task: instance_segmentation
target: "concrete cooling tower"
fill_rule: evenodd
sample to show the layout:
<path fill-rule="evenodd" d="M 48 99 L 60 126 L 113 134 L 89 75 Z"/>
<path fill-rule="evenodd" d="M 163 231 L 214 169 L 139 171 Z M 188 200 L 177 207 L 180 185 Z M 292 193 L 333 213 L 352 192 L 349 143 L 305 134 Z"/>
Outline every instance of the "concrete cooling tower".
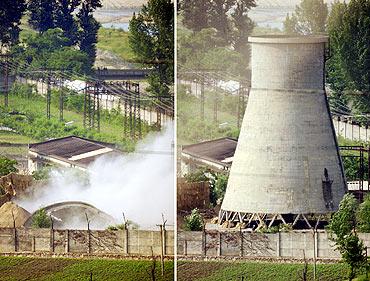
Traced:
<path fill-rule="evenodd" d="M 301 36 L 297 37 L 281 36 L 257 36 L 248 38 L 252 49 L 251 65 L 252 69 L 251 89 L 230 174 L 227 188 L 219 216 L 219 222 L 242 222 L 253 228 L 287 223 L 306 228 L 313 227 L 318 224 L 322 215 L 336 211 L 343 196 L 347 190 L 346 182 L 324 87 L 325 49 L 327 38 L 322 36 Z"/>

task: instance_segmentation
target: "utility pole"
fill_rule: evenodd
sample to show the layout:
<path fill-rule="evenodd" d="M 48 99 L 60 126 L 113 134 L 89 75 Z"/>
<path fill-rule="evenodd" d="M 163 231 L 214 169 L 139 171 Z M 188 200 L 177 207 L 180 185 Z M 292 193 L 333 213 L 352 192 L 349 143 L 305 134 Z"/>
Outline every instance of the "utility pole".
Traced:
<path fill-rule="evenodd" d="M 50 119 L 51 117 L 51 86 L 51 72 L 49 69 L 47 72 L 47 111 L 47 119 Z"/>
<path fill-rule="evenodd" d="M 214 96 L 214 122 L 217 123 L 218 121 L 218 92 L 216 86 L 216 82 L 215 80 L 213 84 Z"/>
<path fill-rule="evenodd" d="M 128 132 L 127 128 L 128 124 L 127 120 L 128 116 L 128 102 L 127 97 L 128 96 L 124 95 L 124 125 L 123 123 L 124 127 L 124 138 L 125 140 L 128 136 Z M 121 86 L 122 88 L 122 85 Z"/>
<path fill-rule="evenodd" d="M 138 128 L 138 138 L 141 139 L 142 135 L 142 130 L 141 125 L 142 127 L 141 116 L 141 107 L 140 102 L 141 104 L 140 95 L 140 91 L 139 84 L 137 84 L 135 85 L 135 89 L 137 100 L 137 110 Z"/>
<path fill-rule="evenodd" d="M 164 275 L 164 258 L 165 254 L 166 240 L 166 226 L 167 220 L 164 219 L 164 215 L 162 213 L 162 219 L 163 223 L 159 225 L 156 225 L 160 227 L 161 245 L 161 271 L 163 277 Z"/>
<path fill-rule="evenodd" d="M 4 103 L 5 107 L 8 107 L 8 103 L 9 87 L 9 55 L 7 54 L 3 55 L 3 56 L 5 60 L 4 75 Z"/>
<path fill-rule="evenodd" d="M 60 78 L 59 83 L 60 83 L 59 88 L 59 116 L 60 114 L 59 118 L 61 122 L 62 121 L 64 120 L 64 92 L 61 82 L 62 84 L 62 80 Z"/>
<path fill-rule="evenodd" d="M 205 81 L 204 77 L 202 77 L 201 84 L 200 101 L 201 99 L 200 106 L 201 120 L 204 121 L 205 117 L 204 111 L 205 101 L 205 92 L 204 94 L 205 86 Z"/>

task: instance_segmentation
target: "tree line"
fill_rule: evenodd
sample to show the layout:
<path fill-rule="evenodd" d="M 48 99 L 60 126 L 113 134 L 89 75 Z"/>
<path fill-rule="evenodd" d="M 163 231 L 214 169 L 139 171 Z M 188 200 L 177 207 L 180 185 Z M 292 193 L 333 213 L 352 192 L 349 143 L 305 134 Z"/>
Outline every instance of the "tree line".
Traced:
<path fill-rule="evenodd" d="M 284 31 L 288 34 L 297 34 L 301 35 L 318 34 L 327 34 L 329 37 L 329 51 L 326 72 L 327 83 L 332 91 L 332 95 L 345 103 L 352 104 L 352 110 L 356 112 L 370 112 L 370 0 L 351 0 L 347 3 L 343 1 L 334 1 L 331 6 L 330 12 L 327 4 L 322 0 L 302 0 L 300 4 L 296 6 L 295 10 L 292 14 L 288 14 L 284 23 Z"/>
<path fill-rule="evenodd" d="M 225 70 L 234 75 L 240 76 L 244 75 L 249 63 L 250 51 L 248 45 L 248 39 L 255 25 L 248 15 L 251 8 L 256 7 L 256 0 L 206 0 L 202 1 L 190 0 L 181 0 L 178 5 L 179 17 L 184 27 L 188 30 L 179 30 L 178 37 L 179 52 L 178 57 L 178 62 L 185 65 L 190 68 L 199 69 Z"/>
<path fill-rule="evenodd" d="M 87 66 L 85 70 L 91 69 L 95 61 L 96 53 L 97 34 L 100 26 L 92 14 L 97 8 L 102 7 L 101 0 L 30 0 L 26 2 L 26 0 L 3 0 L 0 5 L 0 16 L 2 20 L 0 28 L 0 38 L 1 46 L 5 48 L 10 48 L 16 46 L 19 42 L 20 27 L 22 17 L 26 14 L 28 17 L 28 23 L 34 30 L 38 31 L 39 35 L 33 35 L 33 39 L 42 37 L 42 35 L 52 29 L 57 29 L 62 30 L 58 36 L 62 39 L 63 43 L 60 47 L 72 47 L 79 50 L 82 54 L 86 54 L 87 58 L 85 62 Z"/>

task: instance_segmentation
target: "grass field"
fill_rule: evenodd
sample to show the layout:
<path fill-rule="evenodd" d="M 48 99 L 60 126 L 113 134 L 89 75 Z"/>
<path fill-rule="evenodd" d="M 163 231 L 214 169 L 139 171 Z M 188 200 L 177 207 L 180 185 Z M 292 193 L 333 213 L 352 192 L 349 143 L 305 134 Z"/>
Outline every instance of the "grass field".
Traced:
<path fill-rule="evenodd" d="M 121 144 L 124 149 L 130 150 L 134 148 L 134 140 L 124 139 L 123 117 L 120 118 L 103 114 L 101 115 L 100 130 L 100 139 L 97 140 Z M 29 99 L 23 96 L 13 95 L 9 95 L 9 107 L 13 110 L 37 117 L 46 117 L 46 98 L 39 96 L 33 96 Z M 69 110 L 64 110 L 64 122 L 73 122 L 73 125 L 82 130 L 83 130 L 83 112 L 77 112 Z M 59 111 L 58 107 L 55 103 L 51 103 L 51 114 L 52 120 L 59 122 Z M 147 123 L 142 121 L 142 125 L 141 125 L 143 137 L 153 129 Z M 27 142 L 33 139 L 20 136 L 15 140 L 21 142 L 25 141 Z M 4 139 L 11 139 L 11 135 L 7 136 L 4 135 Z M 36 141 L 45 140 L 43 139 L 39 139 L 35 137 Z M 1 134 L 0 136 L 0 143 L 1 141 Z"/>
<path fill-rule="evenodd" d="M 100 28 L 98 34 L 98 40 L 97 47 L 102 50 L 106 50 L 112 52 L 117 55 L 125 61 L 130 62 L 135 62 L 135 56 L 129 45 L 129 32 L 123 31 L 125 30 L 116 29 Z"/>
<path fill-rule="evenodd" d="M 152 265 L 151 261 L 118 260 L 96 259 L 73 259 L 51 258 L 37 258 L 15 257 L 0 257 L 0 281 L 32 281 L 36 280 L 45 281 L 72 280 L 77 281 L 81 280 L 85 281 L 90 280 L 90 275 L 92 272 L 92 280 L 103 281 L 121 281 L 152 280 L 149 273 Z M 161 281 L 168 281 L 173 280 L 173 274 L 174 266 L 173 262 L 165 262 L 165 276 L 161 276 L 161 271 L 159 262 L 156 263 L 156 280 Z"/>
<path fill-rule="evenodd" d="M 35 142 L 35 140 L 29 137 L 12 132 L 4 131 L 0 131 L 0 143 L 8 143 L 23 144 L 27 144 Z"/>
<path fill-rule="evenodd" d="M 273 281 L 298 281 L 302 280 L 302 273 L 304 268 L 304 264 L 293 264 L 253 262 L 186 262 L 182 261 L 178 263 L 178 281 L 230 281 L 234 280 Z M 324 281 L 337 281 L 346 280 L 347 272 L 348 269 L 346 264 L 341 263 L 335 264 L 321 264 L 317 265 L 317 280 Z M 313 266 L 309 264 L 307 280 L 313 280 Z"/>
<path fill-rule="evenodd" d="M 217 119 L 217 123 L 214 118 L 214 95 L 209 92 L 205 91 L 205 102 L 204 111 L 205 119 L 203 122 L 201 119 L 200 99 L 189 94 L 185 94 L 185 87 L 179 87 L 177 98 L 177 113 L 178 119 L 177 132 L 178 144 L 182 145 L 229 136 L 234 137 L 238 137 L 237 118 L 237 96 L 219 94 L 218 100 Z M 225 124 L 225 127 L 220 126 L 220 124 Z"/>

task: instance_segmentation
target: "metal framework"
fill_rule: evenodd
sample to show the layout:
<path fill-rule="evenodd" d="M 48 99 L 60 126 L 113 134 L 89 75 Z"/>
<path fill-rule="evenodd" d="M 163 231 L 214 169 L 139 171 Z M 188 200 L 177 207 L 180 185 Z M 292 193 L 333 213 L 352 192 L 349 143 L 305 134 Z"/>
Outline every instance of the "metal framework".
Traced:
<path fill-rule="evenodd" d="M 102 94 L 102 88 L 100 83 L 98 82 L 93 82 L 95 83 L 88 82 L 86 85 L 85 91 L 84 102 L 84 127 L 87 129 L 94 129 L 98 131 L 99 133 L 100 129 L 100 94 Z"/>
<path fill-rule="evenodd" d="M 339 146 L 340 151 L 348 151 L 357 153 L 354 155 L 341 155 L 342 158 L 350 158 L 359 159 L 358 163 L 357 178 L 354 180 L 359 182 L 358 183 L 359 189 L 350 191 L 350 192 L 354 194 L 357 199 L 361 202 L 362 202 L 364 198 L 364 194 L 370 190 L 370 184 L 368 179 L 367 182 L 367 187 L 368 188 L 364 189 L 364 185 L 366 181 L 366 179 L 365 172 L 367 167 L 367 178 L 369 178 L 370 172 L 370 147 L 358 146 Z M 365 157 L 366 153 L 367 155 L 367 160 Z M 364 163 L 367 162 L 366 164 Z"/>
<path fill-rule="evenodd" d="M 9 74 L 10 76 L 9 69 L 9 65 L 10 55 L 6 54 L 0 54 L 1 63 L 3 67 L 2 66 L 3 82 L 3 87 L 1 90 L 4 94 L 4 106 L 7 107 L 8 105 L 9 87 Z"/>
<path fill-rule="evenodd" d="M 221 209 L 219 213 L 219 224 L 223 225 L 227 227 L 234 227 L 239 224 L 243 224 L 243 227 L 251 229 L 255 231 L 261 228 L 267 228 L 279 225 L 283 225 L 298 229 L 314 229 L 322 228 L 327 225 L 326 214 L 277 214 L 255 213 L 246 213 L 240 212 L 226 211 Z"/>

